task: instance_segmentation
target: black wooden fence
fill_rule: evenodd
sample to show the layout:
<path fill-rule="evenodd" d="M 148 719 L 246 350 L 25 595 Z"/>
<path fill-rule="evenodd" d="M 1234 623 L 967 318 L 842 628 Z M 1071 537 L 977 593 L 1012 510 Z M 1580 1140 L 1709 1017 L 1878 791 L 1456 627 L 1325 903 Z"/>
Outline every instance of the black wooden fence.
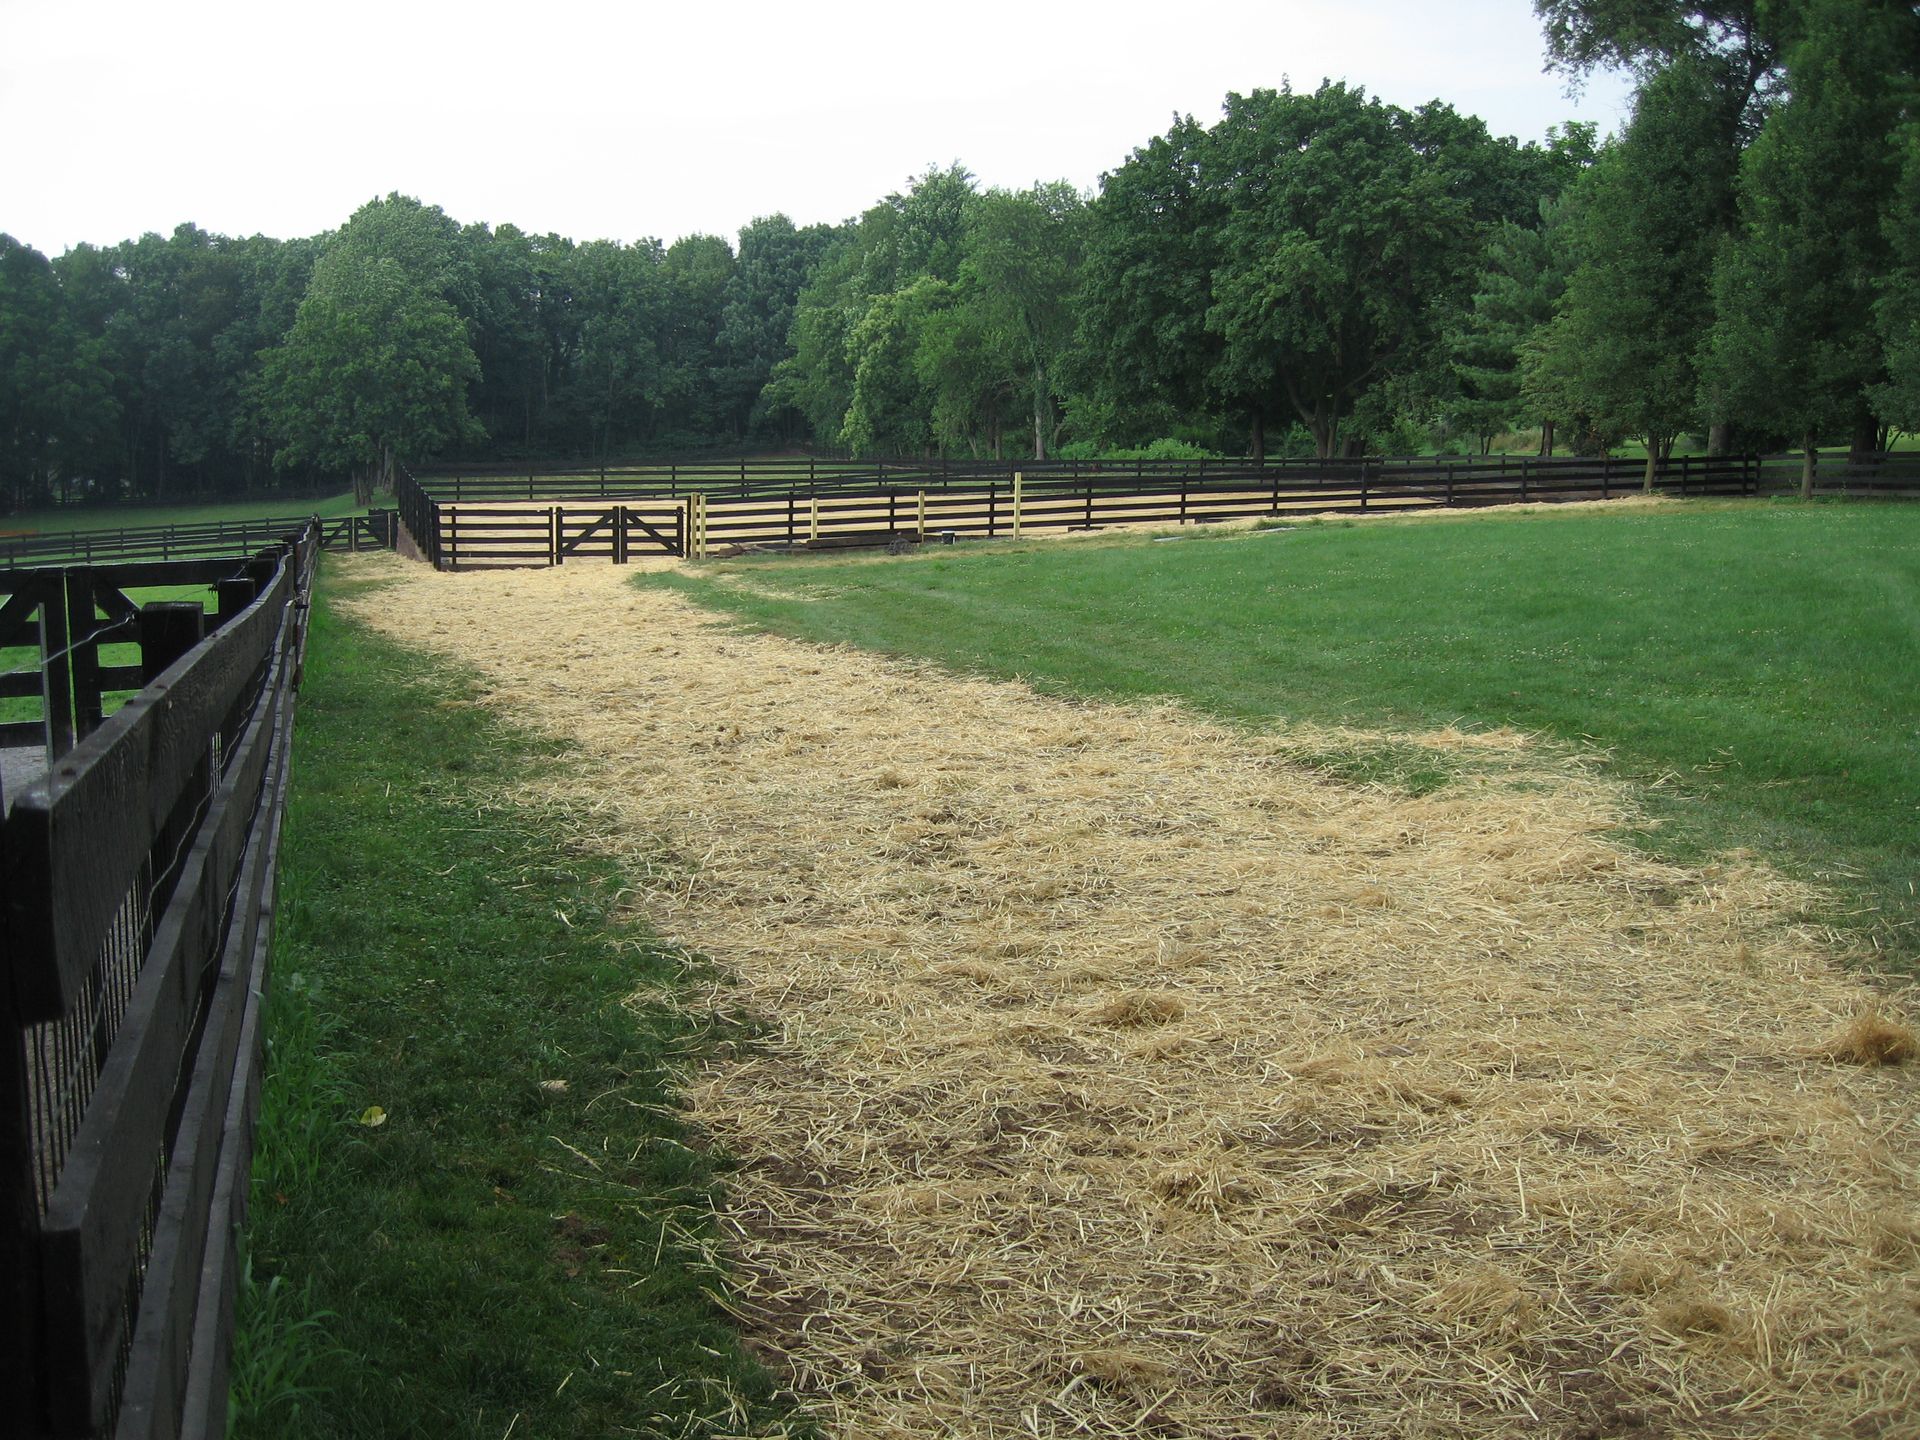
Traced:
<path fill-rule="evenodd" d="M 77 737 L 40 779 L 12 798 L 0 827 L 0 1335 L 0 1429 L 28 1440 L 46 1437 L 202 1437 L 223 1433 L 234 1287 L 234 1234 L 245 1204 L 258 1091 L 261 1001 L 293 716 L 319 532 L 314 526 L 225 568 L 220 624 L 203 637 L 199 606 L 185 605 L 138 634 L 145 685 L 111 717 L 76 720 Z M 72 571 L 56 580 L 13 577 L 9 609 L 36 605 L 50 615 L 96 587 L 98 577 Z M 204 567 L 191 561 L 169 580 L 202 584 Z"/>
<path fill-rule="evenodd" d="M 183 525 L 103 529 L 0 537 L 0 567 L 94 562 L 98 560 L 144 560 L 167 561 L 198 557 L 230 557 L 303 529 L 311 517 L 292 516 Z M 317 520 L 320 548 L 331 551 L 394 548 L 398 522 L 393 510 L 373 510 L 365 514 Z"/>

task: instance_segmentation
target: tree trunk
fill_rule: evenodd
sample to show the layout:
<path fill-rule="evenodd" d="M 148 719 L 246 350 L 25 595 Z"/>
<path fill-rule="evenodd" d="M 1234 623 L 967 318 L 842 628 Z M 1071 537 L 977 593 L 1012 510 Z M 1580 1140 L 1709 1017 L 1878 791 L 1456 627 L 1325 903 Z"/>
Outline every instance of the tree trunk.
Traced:
<path fill-rule="evenodd" d="M 1730 454 L 1731 424 L 1723 421 L 1711 424 L 1708 433 L 1708 457 L 1723 457 Z"/>
<path fill-rule="evenodd" d="M 1043 461 L 1047 458 L 1044 419 L 1045 399 L 1043 391 L 1036 385 L 1033 413 L 1033 457 L 1035 461 Z"/>
<path fill-rule="evenodd" d="M 1257 466 L 1264 466 L 1266 453 L 1265 446 L 1264 411 L 1262 407 L 1256 406 L 1252 409 L 1250 431 L 1250 453 L 1253 463 Z"/>
<path fill-rule="evenodd" d="M 1856 413 L 1852 430 L 1849 449 L 1849 463 L 1862 463 L 1867 456 L 1879 453 L 1881 446 L 1881 428 L 1876 417 L 1863 405 Z"/>
<path fill-rule="evenodd" d="M 1541 441 L 1538 454 L 1544 457 L 1553 457 L 1555 442 L 1555 422 L 1549 419 L 1542 422 Z"/>
<path fill-rule="evenodd" d="M 1817 450 L 1815 437 L 1812 432 L 1804 433 L 1802 442 L 1803 460 L 1800 493 L 1802 500 L 1811 500 L 1814 495 L 1817 464 Z"/>
<path fill-rule="evenodd" d="M 1650 434 L 1646 439 L 1646 464 L 1643 480 L 1643 493 L 1653 493 L 1661 457 L 1660 437 Z"/>

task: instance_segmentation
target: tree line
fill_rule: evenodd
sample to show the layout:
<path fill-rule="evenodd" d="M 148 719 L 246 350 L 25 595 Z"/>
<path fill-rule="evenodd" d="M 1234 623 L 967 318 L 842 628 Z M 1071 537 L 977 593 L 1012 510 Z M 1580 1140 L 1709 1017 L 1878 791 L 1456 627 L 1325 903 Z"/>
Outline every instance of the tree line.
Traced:
<path fill-rule="evenodd" d="M 780 214 L 757 219 L 737 235 L 621 245 L 468 223 L 398 194 L 368 203 L 334 233 L 286 241 L 213 235 L 193 227 L 48 258 L 0 234 L 0 498 L 14 505 L 97 494 L 155 497 L 389 478 L 397 461 L 585 459 L 802 444 L 864 454 L 1353 453 L 1477 447 L 1516 432 L 1588 452 L 1639 439 L 1653 467 L 1688 435 L 1715 449 L 1886 445 L 1890 430 L 1920 427 L 1920 16 L 1892 0 L 1536 0 L 1550 64 L 1575 83 L 1599 66 L 1630 68 L 1637 80 L 1631 117 L 1615 137 L 1575 123 L 1523 144 L 1438 101 L 1407 111 L 1341 82 L 1230 95 L 1212 125 L 1185 116 L 1129 154 L 1089 196 L 1064 183 L 984 190 L 962 166 L 934 167 L 844 225 L 799 227 Z"/>

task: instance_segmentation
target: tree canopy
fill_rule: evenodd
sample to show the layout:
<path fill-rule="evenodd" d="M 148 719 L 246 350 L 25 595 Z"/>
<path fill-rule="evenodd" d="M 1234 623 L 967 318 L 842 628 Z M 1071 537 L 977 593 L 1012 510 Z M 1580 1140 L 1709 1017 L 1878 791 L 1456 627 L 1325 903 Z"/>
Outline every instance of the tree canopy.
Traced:
<path fill-rule="evenodd" d="M 214 235 L 192 226 L 47 258 L 0 235 L 0 504 L 107 494 L 152 497 L 386 478 L 399 461 L 585 459 L 772 446 L 967 456 L 1083 454 L 1125 447 L 1334 454 L 1428 446 L 1646 442 L 1650 476 L 1684 435 L 1718 446 L 1878 445 L 1920 416 L 1920 14 L 1896 0 L 1536 0 L 1548 63 L 1576 83 L 1599 68 L 1625 67 L 1637 84 L 1631 119 L 1617 136 L 1570 124 L 1524 144 L 1439 101 L 1402 109 L 1341 81 L 1229 95 L 1211 121 L 1178 115 L 1084 192 L 1062 182 L 984 188 L 962 164 L 930 165 L 861 214 L 833 226 L 762 214 L 733 237 L 585 241 L 454 219 L 423 201 L 393 194 L 360 207 L 337 232 L 292 240 Z"/>

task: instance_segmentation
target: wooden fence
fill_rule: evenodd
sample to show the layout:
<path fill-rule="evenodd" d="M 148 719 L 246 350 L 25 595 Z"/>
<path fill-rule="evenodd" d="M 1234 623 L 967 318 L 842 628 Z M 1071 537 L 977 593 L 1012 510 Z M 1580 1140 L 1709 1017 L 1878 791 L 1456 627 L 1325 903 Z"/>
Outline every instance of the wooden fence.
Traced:
<path fill-rule="evenodd" d="M 573 556 L 623 560 L 644 552 L 705 554 L 720 546 L 801 547 L 1004 536 L 1131 524 L 1171 524 L 1347 511 L 1361 513 L 1608 497 L 1640 490 L 1644 463 L 1619 459 L 1494 459 L 1476 463 L 1391 460 L 1304 462 L 1233 469 L 1131 461 L 1110 469 L 1090 465 L 969 475 L 923 472 L 896 484 L 843 475 L 815 482 L 651 495 L 651 510 L 626 501 L 609 504 L 471 503 L 404 475 L 397 503 L 423 557 L 444 568 L 558 564 Z M 1753 457 L 1676 459 L 1664 472 L 1665 489 L 1683 496 L 1752 495 L 1762 486 L 1761 463 Z M 623 514 L 646 516 L 646 535 L 634 542 Z M 630 534 L 624 549 L 610 541 L 588 545 L 582 537 Z"/>
<path fill-rule="evenodd" d="M 76 722 L 80 734 L 39 780 L 11 799 L 0 827 L 0 1326 L 0 1412 L 8 1433 L 24 1437 L 203 1437 L 223 1433 L 234 1286 L 234 1234 L 245 1205 L 259 1082 L 260 1013 L 293 714 L 319 530 L 313 527 L 225 568 L 220 624 L 203 637 L 199 606 L 176 605 L 167 623 L 137 629 L 146 684 L 111 717 Z M 71 571 L 56 580 L 12 577 L 8 609 L 54 614 L 79 596 L 90 615 L 99 577 Z M 167 573 L 172 583 L 203 583 L 204 565 L 192 561 Z"/>
<path fill-rule="evenodd" d="M 184 623 L 182 605 L 138 605 L 127 593 L 144 587 L 205 585 L 217 594 L 216 624 L 224 624 L 252 602 L 257 587 L 249 559 L 222 558 L 0 570 L 0 651 L 30 654 L 33 661 L 0 671 L 0 700 L 33 700 L 39 717 L 0 722 L 0 747 L 39 746 L 56 759 L 103 722 L 107 695 L 138 691 L 154 677 L 145 657 L 167 652 L 175 643 L 169 638 Z M 142 662 L 110 663 L 107 647 L 139 646 Z M 182 602 L 190 612 L 199 602 Z"/>
<path fill-rule="evenodd" d="M 0 538 L 0 567 L 94 562 L 98 560 L 143 560 L 168 561 L 198 557 L 231 557 L 302 529 L 312 517 L 292 516 L 175 526 L 157 526 L 50 533 Z M 352 551 L 395 547 L 398 525 L 397 516 L 390 510 L 373 510 L 363 515 L 335 517 L 317 521 L 320 547 L 325 550 Z"/>

